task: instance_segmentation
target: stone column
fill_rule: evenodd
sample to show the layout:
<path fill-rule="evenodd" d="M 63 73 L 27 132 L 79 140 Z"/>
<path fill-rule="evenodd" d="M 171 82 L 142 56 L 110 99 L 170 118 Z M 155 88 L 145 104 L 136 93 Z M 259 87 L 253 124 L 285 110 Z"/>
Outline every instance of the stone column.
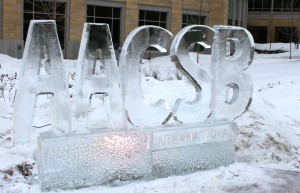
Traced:
<path fill-rule="evenodd" d="M 210 4 L 209 21 L 209 26 L 220 25 L 227 25 L 228 21 L 228 0 L 210 0 Z"/>
<path fill-rule="evenodd" d="M 182 27 L 182 12 L 183 0 L 172 0 L 170 19 L 170 25 L 171 23 L 170 30 L 175 36 L 181 29 Z"/>
<path fill-rule="evenodd" d="M 3 0 L 3 39 L 14 40 L 22 40 L 22 25 L 23 27 L 22 20 L 22 0 Z"/>
<path fill-rule="evenodd" d="M 139 15 L 139 13 L 138 0 L 127 0 L 125 4 L 125 16 L 124 20 L 125 28 L 124 32 L 125 34 L 125 39 L 131 31 L 137 27 L 138 27 Z"/>
<path fill-rule="evenodd" d="M 69 5 L 70 9 L 68 10 L 69 16 L 69 31 L 68 40 L 67 44 L 66 49 L 67 58 L 74 59 L 76 59 L 78 54 L 81 37 L 84 23 L 86 22 L 86 0 L 69 0 Z"/>
<path fill-rule="evenodd" d="M 22 5 L 23 1 L 21 0 L 3 0 L 2 3 L 2 38 L 4 39 L 0 39 L 0 53 L 6 54 L 11 56 L 13 57 L 22 58 L 23 48 L 23 37 L 22 30 L 23 32 L 22 12 L 23 14 Z"/>
<path fill-rule="evenodd" d="M 1 11 L 0 14 L 0 39 L 3 39 L 3 11 Z M 3 6 L 3 4 L 2 0 L 0 0 L 0 10 Z"/>

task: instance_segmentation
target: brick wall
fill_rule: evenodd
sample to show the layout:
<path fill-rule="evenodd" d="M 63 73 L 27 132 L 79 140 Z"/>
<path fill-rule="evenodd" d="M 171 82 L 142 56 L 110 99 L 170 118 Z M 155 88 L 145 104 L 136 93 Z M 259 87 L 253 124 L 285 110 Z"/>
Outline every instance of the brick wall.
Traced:
<path fill-rule="evenodd" d="M 3 39 L 3 18 L 2 20 L 3 16 L 3 11 L 2 10 L 3 4 L 2 0 L 0 0 L 0 10 L 1 8 L 0 17 L 0 39 Z"/>
<path fill-rule="evenodd" d="M 21 40 L 22 38 L 22 0 L 3 0 L 3 39 L 14 40 Z"/>
<path fill-rule="evenodd" d="M 82 33 L 84 23 L 86 22 L 86 0 L 70 0 L 70 21 L 69 40 L 74 41 L 80 41 Z"/>
<path fill-rule="evenodd" d="M 203 11 L 208 12 L 209 10 L 210 5 L 209 0 L 183 0 L 183 9 L 192 10 L 199 10 L 201 9 Z"/>
<path fill-rule="evenodd" d="M 124 20 L 125 32 L 125 37 L 127 37 L 127 36 L 131 31 L 137 27 L 138 27 L 139 12 L 138 7 L 138 0 L 127 0 L 125 4 L 125 16 Z"/>
<path fill-rule="evenodd" d="M 167 8 L 171 11 L 169 17 L 170 19 L 170 31 L 174 34 L 181 30 L 182 24 L 182 15 L 184 10 L 190 10 L 199 11 L 200 9 L 204 12 L 209 13 L 209 25 L 211 26 L 217 24 L 227 24 L 228 14 L 228 0 L 106 0 L 113 2 L 124 2 L 124 15 L 123 22 L 124 26 L 122 32 L 122 39 L 125 39 L 130 32 L 138 26 L 139 14 L 139 5 L 146 5 Z M 22 31 L 23 25 L 22 16 L 23 12 L 22 7 L 23 0 L 2 0 L 3 18 L 2 35 L 3 39 L 1 41 L 4 46 L 0 46 L 1 53 L 13 53 L 9 55 L 15 56 L 14 55 L 16 45 L 22 43 Z M 76 58 L 81 38 L 83 26 L 86 19 L 86 8 L 87 0 L 69 0 L 68 13 L 68 21 L 66 32 L 66 38 L 67 45 L 64 47 L 67 54 L 67 58 Z M 102 2 L 106 3 L 104 0 Z"/>
<path fill-rule="evenodd" d="M 172 0 L 171 16 L 170 20 L 171 24 L 170 31 L 175 35 L 181 30 L 182 26 L 182 5 L 184 0 Z"/>
<path fill-rule="evenodd" d="M 268 28 L 267 37 L 267 42 L 274 42 L 278 41 L 276 38 L 276 32 L 275 28 L 278 27 L 293 27 L 297 28 L 298 31 L 300 31 L 300 25 L 299 27 L 300 19 L 300 13 L 294 13 L 293 18 L 294 16 L 294 20 L 288 19 L 290 13 L 286 12 L 288 13 L 257 13 L 255 14 L 251 13 L 250 15 L 250 19 L 248 16 L 248 20 L 247 22 L 248 26 L 257 26 L 257 27 L 261 26 L 266 27 Z M 298 34 L 298 38 L 300 41 L 300 34 Z"/>
<path fill-rule="evenodd" d="M 209 22 L 209 26 L 218 25 L 227 25 L 228 17 L 228 0 L 210 0 L 210 7 Z"/>
<path fill-rule="evenodd" d="M 139 0 L 139 2 L 138 0 L 139 4 L 146 5 L 151 5 L 165 7 L 171 7 L 172 1 L 173 0 Z"/>

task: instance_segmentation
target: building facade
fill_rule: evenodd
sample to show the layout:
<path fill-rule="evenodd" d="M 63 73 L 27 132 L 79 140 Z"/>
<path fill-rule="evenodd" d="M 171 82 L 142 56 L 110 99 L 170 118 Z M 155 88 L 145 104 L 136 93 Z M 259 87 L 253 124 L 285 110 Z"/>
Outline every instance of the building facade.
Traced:
<path fill-rule="evenodd" d="M 298 42 L 300 29 L 300 0 L 249 0 L 248 5 L 248 29 L 252 34 L 256 43 L 282 42 L 286 43 L 291 41 Z"/>
<path fill-rule="evenodd" d="M 55 19 L 57 24 L 58 34 L 63 51 L 66 58 L 75 59 L 77 56 L 80 43 L 83 26 L 85 22 L 105 23 L 109 24 L 113 40 L 114 48 L 119 49 L 127 36 L 132 30 L 141 25 L 155 25 L 163 27 L 175 34 L 184 27 L 191 24 L 203 24 L 211 26 L 216 25 L 233 25 L 246 26 L 247 14 L 247 0 L 0 0 L 0 53 L 7 54 L 14 57 L 22 57 L 23 46 L 26 39 L 28 27 L 31 19 Z M 55 2 L 55 9 L 53 9 L 53 2 Z"/>
<path fill-rule="evenodd" d="M 228 20 L 227 24 L 231 26 L 240 26 L 246 28 L 247 26 L 248 8 L 248 0 L 229 0 L 228 13 Z"/>

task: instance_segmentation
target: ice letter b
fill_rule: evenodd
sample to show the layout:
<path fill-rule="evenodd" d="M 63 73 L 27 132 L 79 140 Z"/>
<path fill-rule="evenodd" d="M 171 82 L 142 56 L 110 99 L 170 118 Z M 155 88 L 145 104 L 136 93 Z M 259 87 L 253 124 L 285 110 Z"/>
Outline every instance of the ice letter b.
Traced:
<path fill-rule="evenodd" d="M 245 71 L 252 62 L 254 54 L 254 41 L 252 36 L 246 29 L 238 27 L 222 26 L 213 26 L 217 33 L 217 36 L 212 48 L 212 74 L 214 79 L 213 90 L 213 101 L 212 103 L 214 110 L 212 118 L 217 120 L 226 119 L 231 120 L 242 114 L 249 106 L 252 100 L 252 93 L 253 89 L 252 82 L 249 76 Z"/>
<path fill-rule="evenodd" d="M 47 94 L 52 96 L 52 105 L 51 111 L 52 121 L 51 123 L 53 131 L 65 132 L 69 130 L 70 124 L 70 116 L 68 100 L 68 93 L 63 64 L 63 58 L 56 30 L 56 25 L 54 21 L 32 20 L 29 27 L 23 58 L 20 77 L 17 90 L 16 98 L 14 106 L 13 123 L 13 139 L 14 143 L 29 142 L 30 131 L 32 126 L 32 122 L 36 97 L 40 94 Z"/>

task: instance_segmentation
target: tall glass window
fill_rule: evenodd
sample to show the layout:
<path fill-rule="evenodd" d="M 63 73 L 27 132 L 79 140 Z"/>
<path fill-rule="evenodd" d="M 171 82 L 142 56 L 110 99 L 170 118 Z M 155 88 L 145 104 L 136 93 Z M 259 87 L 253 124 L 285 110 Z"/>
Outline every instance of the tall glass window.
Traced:
<path fill-rule="evenodd" d="M 298 0 L 274 0 L 273 9 L 274 12 L 300 12 L 300 1 Z"/>
<path fill-rule="evenodd" d="M 288 43 L 291 41 L 291 37 L 292 38 L 292 42 L 298 42 L 297 28 L 295 27 L 275 27 L 275 38 L 277 42 Z"/>
<path fill-rule="evenodd" d="M 270 11 L 277 12 L 300 12 L 300 0 L 248 0 L 248 9 L 249 11 L 266 12 L 272 12 Z M 272 9 L 273 7 L 273 11 Z"/>
<path fill-rule="evenodd" d="M 261 11 L 270 12 L 272 7 L 272 0 L 248 0 L 248 10 L 251 11 Z"/>
<path fill-rule="evenodd" d="M 120 45 L 121 24 L 121 8 L 115 7 L 111 7 L 92 5 L 87 5 L 87 22 L 92 23 L 106 23 L 109 25 L 112 37 L 113 45 L 114 45 L 114 49 L 118 49 Z"/>
<path fill-rule="evenodd" d="M 146 25 L 152 25 L 159 26 L 165 28 L 167 28 L 167 12 L 155 11 L 144 10 L 140 10 L 139 13 L 139 26 Z"/>
<path fill-rule="evenodd" d="M 206 24 L 207 17 L 206 16 L 202 16 L 199 14 L 200 15 L 190 14 L 183 14 L 182 17 L 182 28 L 183 28 L 189 25 L 198 24 Z"/>
<path fill-rule="evenodd" d="M 246 0 L 229 0 L 228 15 L 228 25 L 236 26 L 240 26 L 245 27 L 247 18 L 247 5 L 248 1 Z"/>
<path fill-rule="evenodd" d="M 266 26 L 248 26 L 247 28 L 251 33 L 254 39 L 255 43 L 267 43 L 268 33 L 268 27 Z"/>
<path fill-rule="evenodd" d="M 23 37 L 24 41 L 26 40 L 28 28 L 29 28 L 30 20 L 35 19 L 51 19 L 56 21 L 58 35 L 60 43 L 62 49 L 64 49 L 65 32 L 66 12 L 66 2 L 61 2 L 59 1 L 55 3 L 51 1 L 33 0 L 24 0 L 23 23 Z"/>

